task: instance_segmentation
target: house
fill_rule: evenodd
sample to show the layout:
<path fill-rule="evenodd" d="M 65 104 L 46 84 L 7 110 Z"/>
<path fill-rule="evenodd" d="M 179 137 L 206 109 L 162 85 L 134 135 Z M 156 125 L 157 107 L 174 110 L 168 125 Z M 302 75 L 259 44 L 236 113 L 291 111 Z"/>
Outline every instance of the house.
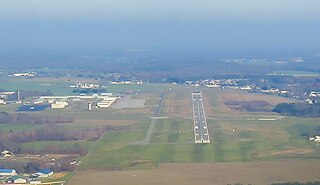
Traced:
<path fill-rule="evenodd" d="M 27 181 L 24 177 L 18 176 L 13 176 L 9 177 L 7 182 L 10 183 L 19 184 L 23 184 L 27 183 Z"/>
<path fill-rule="evenodd" d="M 0 169 L 0 176 L 12 176 L 16 175 L 16 171 L 13 169 Z"/>
<path fill-rule="evenodd" d="M 50 169 L 42 169 L 37 172 L 31 175 L 39 177 L 40 178 L 44 178 L 49 177 L 53 175 L 53 171 Z"/>
<path fill-rule="evenodd" d="M 2 156 L 6 158 L 8 157 L 12 157 L 15 155 L 13 153 L 7 150 L 3 150 L 5 151 L 1 152 Z"/>

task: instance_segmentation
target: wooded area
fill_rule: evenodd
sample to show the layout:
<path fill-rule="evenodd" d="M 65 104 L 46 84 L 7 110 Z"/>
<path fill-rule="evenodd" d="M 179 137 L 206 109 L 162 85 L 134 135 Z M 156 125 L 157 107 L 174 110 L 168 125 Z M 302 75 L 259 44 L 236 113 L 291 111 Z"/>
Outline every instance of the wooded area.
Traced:
<path fill-rule="evenodd" d="M 271 104 L 268 103 L 268 102 L 261 100 L 245 101 L 241 101 L 229 100 L 231 101 L 226 101 L 225 104 L 230 108 L 239 111 L 257 112 L 267 112 L 271 111 Z"/>
<path fill-rule="evenodd" d="M 279 103 L 273 110 L 273 112 L 276 112 L 282 115 L 293 116 L 300 117 L 304 117 L 311 118 L 320 117 L 320 103 L 315 104 L 297 103 Z"/>

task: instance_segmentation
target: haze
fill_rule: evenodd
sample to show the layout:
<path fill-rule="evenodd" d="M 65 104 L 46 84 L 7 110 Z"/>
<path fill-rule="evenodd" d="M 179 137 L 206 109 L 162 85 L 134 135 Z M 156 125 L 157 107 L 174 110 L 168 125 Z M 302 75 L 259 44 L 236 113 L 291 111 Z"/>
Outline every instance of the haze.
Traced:
<path fill-rule="evenodd" d="M 106 1 L 100 0 L 69 0 L 65 1 L 59 0 L 2 0 L 0 4 L 0 41 L 1 55 L 38 54 L 43 53 L 47 54 L 72 53 L 76 55 L 103 55 L 112 54 L 111 50 L 140 50 L 157 52 L 184 53 L 195 55 L 210 55 L 234 57 L 241 56 L 294 56 L 315 55 L 320 53 L 320 38 L 318 34 L 320 30 L 320 2 L 316 0 L 230 0 L 226 2 L 214 0 L 200 0 L 196 1 L 176 0 L 110 0 Z"/>

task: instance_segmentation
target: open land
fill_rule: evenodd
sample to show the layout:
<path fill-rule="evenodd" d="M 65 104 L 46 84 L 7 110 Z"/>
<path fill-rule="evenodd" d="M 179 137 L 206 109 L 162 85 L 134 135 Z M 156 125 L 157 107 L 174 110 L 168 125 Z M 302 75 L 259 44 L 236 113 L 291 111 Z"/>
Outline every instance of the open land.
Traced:
<path fill-rule="evenodd" d="M 82 158 L 82 163 L 75 171 L 68 184 L 72 185 L 101 184 L 217 184 L 237 183 L 268 184 L 274 182 L 297 181 L 303 182 L 319 180 L 320 153 L 302 134 L 319 126 L 320 119 L 309 119 L 290 117 L 285 117 L 269 112 L 251 112 L 234 110 L 225 105 L 225 101 L 234 100 L 241 101 L 264 100 L 273 106 L 281 102 L 292 102 L 293 100 L 279 97 L 247 93 L 235 91 L 223 91 L 212 89 L 196 89 L 192 87 L 170 85 L 144 84 L 142 85 L 110 85 L 107 91 L 121 93 L 131 91 L 139 92 L 130 96 L 134 99 L 145 99 L 144 107 L 123 107 L 119 109 L 111 109 L 89 111 L 82 109 L 48 110 L 30 114 L 55 115 L 68 115 L 74 117 L 74 122 L 63 125 L 68 129 L 85 127 L 122 126 L 123 129 L 106 132 L 98 141 L 83 141 L 82 145 L 90 149 L 89 153 Z M 202 90 L 203 101 L 207 117 L 208 131 L 212 140 L 211 144 L 194 144 L 191 91 Z M 40 143 L 25 143 L 22 147 L 32 147 L 39 144 L 39 150 L 46 146 L 68 147 L 72 142 L 58 143 L 44 141 Z M 37 128 L 37 125 L 1 125 L 1 129 L 24 130 Z M 64 85 L 55 87 L 51 90 L 58 93 L 65 91 L 69 84 L 63 81 Z M 150 136 L 149 140 L 141 145 L 136 143 L 145 139 L 147 132 Z M 12 89 L 22 84 L 18 81 L 16 85 L 11 83 Z M 5 110 L 16 110 L 7 106 Z M 50 89 L 54 86 L 42 86 Z M 153 120 L 154 127 L 149 127 Z M 52 80 L 46 83 L 55 84 Z M 162 105 L 158 103 L 163 98 Z M 159 114 L 154 113 L 159 109 Z M 33 83 L 45 83 L 44 81 Z"/>
<path fill-rule="evenodd" d="M 102 184 L 107 181 L 111 184 L 151 184 L 192 184 L 199 182 L 206 184 L 249 183 L 266 184 L 274 182 L 297 181 L 301 182 L 319 180 L 319 175 L 313 170 L 320 170 L 315 164 L 319 162 L 320 155 L 301 134 L 302 133 L 319 125 L 319 119 L 309 119 L 284 117 L 274 114 L 243 112 L 237 112 L 225 106 L 223 102 L 232 99 L 247 101 L 263 99 L 273 105 L 282 102 L 293 102 L 285 98 L 237 92 L 222 92 L 215 90 L 204 90 L 204 100 L 206 111 L 212 113 L 208 119 L 208 129 L 213 139 L 212 144 L 198 145 L 194 144 L 191 108 L 191 96 L 192 88 L 187 93 L 175 96 L 176 90 L 168 91 L 165 96 L 164 104 L 161 110 L 162 119 L 158 119 L 152 132 L 150 143 L 145 145 L 132 145 L 130 140 L 140 140 L 145 136 L 139 131 L 147 130 L 147 123 L 140 125 L 139 130 L 123 133 L 106 136 L 102 141 L 106 147 L 102 152 L 102 145 L 93 150 L 92 156 L 88 155 L 84 163 L 69 184 L 85 183 L 84 175 L 96 174 L 95 183 Z M 176 105 L 171 102 L 176 102 L 179 108 L 168 108 Z M 110 138 L 116 138 L 117 142 L 110 142 Z M 125 142 L 120 145 L 121 140 Z M 304 169 L 302 174 L 300 169 Z M 243 172 L 239 176 L 239 171 Z"/>
<path fill-rule="evenodd" d="M 207 185 L 236 184 L 240 182 L 244 184 L 268 184 L 276 182 L 301 181 L 299 182 L 315 181 L 319 180 L 320 162 L 312 160 L 306 161 L 297 160 L 293 161 L 287 161 L 254 162 L 246 163 L 213 163 L 205 164 L 199 163 L 185 164 L 178 163 L 172 164 L 173 163 L 160 164 L 158 168 L 149 170 L 113 171 L 102 171 L 94 170 L 82 171 L 71 180 L 69 184 L 88 184 L 103 185 L 107 184 L 114 185 L 123 185 L 127 184 L 138 185 L 145 184 L 164 185 L 162 184 L 171 185 L 181 184 L 188 185 L 200 184 Z M 96 178 L 92 178 L 93 175 Z"/>

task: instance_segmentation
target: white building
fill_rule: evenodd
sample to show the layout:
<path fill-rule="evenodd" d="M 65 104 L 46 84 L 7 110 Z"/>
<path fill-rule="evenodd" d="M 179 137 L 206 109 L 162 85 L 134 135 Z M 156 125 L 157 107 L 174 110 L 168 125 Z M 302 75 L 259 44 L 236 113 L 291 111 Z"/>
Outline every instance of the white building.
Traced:
<path fill-rule="evenodd" d="M 5 105 L 6 103 L 5 99 L 4 98 L 0 98 L 0 105 Z"/>
<path fill-rule="evenodd" d="M 24 177 L 18 176 L 12 176 L 8 178 L 8 183 L 20 184 L 24 184 L 28 182 L 27 181 Z"/>
<path fill-rule="evenodd" d="M 15 155 L 11 152 L 7 150 L 3 150 L 5 151 L 1 152 L 2 156 L 6 158 L 14 156 Z"/>
<path fill-rule="evenodd" d="M 31 175 L 39 177 L 40 178 L 44 178 L 49 177 L 53 175 L 53 171 L 50 169 L 42 169 L 37 172 Z"/>
<path fill-rule="evenodd" d="M 58 101 L 56 102 L 51 104 L 51 108 L 56 109 L 60 109 L 64 108 L 69 104 L 67 102 L 63 101 Z"/>
<path fill-rule="evenodd" d="M 36 75 L 33 73 L 16 73 L 12 75 L 8 75 L 10 76 L 19 77 L 33 77 Z"/>
<path fill-rule="evenodd" d="M 311 91 L 309 95 L 311 97 L 320 97 L 320 92 Z"/>

